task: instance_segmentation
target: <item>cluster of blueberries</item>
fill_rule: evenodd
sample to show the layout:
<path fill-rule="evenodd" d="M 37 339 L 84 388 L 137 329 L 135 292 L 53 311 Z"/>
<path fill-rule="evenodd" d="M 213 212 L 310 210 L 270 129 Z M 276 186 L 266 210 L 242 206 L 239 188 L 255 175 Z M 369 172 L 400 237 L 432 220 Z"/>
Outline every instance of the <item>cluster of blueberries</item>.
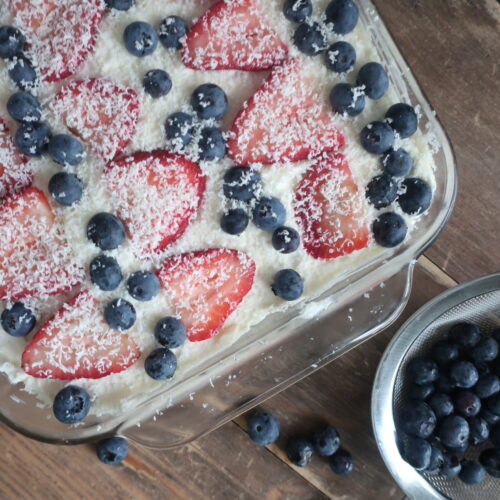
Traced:
<path fill-rule="evenodd" d="M 284 224 L 286 220 L 286 210 L 279 198 L 262 196 L 263 186 L 261 177 L 257 171 L 248 167 L 240 167 L 234 166 L 225 173 L 223 181 L 223 192 L 226 198 L 242 203 L 242 207 L 229 209 L 222 216 L 220 222 L 222 230 L 231 235 L 240 235 L 249 225 L 250 213 L 254 224 L 259 228 L 272 234 L 272 245 L 280 253 L 287 254 L 295 252 L 300 244 L 300 236 L 297 230 Z M 303 281 L 301 276 L 295 271 L 291 269 L 283 269 L 276 274 L 271 288 L 275 294 L 285 300 L 292 301 L 297 299 L 303 294 Z"/>
<path fill-rule="evenodd" d="M 293 438 L 289 440 L 286 448 L 286 452 L 290 462 L 299 467 L 305 467 L 310 463 L 315 452 L 322 456 L 328 457 L 329 464 L 334 473 L 341 475 L 346 475 L 353 471 L 353 459 L 351 454 L 346 450 L 340 447 L 340 437 L 338 432 L 334 426 L 323 426 L 314 432 L 312 439 L 301 438 Z M 280 424 L 278 420 L 275 416 L 268 412 L 259 411 L 250 416 L 247 430 L 250 438 L 256 443 L 262 446 L 266 446 L 276 442 L 279 437 L 280 431 Z"/>
<path fill-rule="evenodd" d="M 478 326 L 468 323 L 459 323 L 451 327 L 446 338 L 437 342 L 430 350 L 427 357 L 413 359 L 408 364 L 406 372 L 410 400 L 403 406 L 399 416 L 399 426 L 402 457 L 416 469 L 425 473 L 447 477 L 459 477 L 465 484 L 477 484 L 485 478 L 487 473 L 496 478 L 500 478 L 500 359 L 499 355 L 500 329 L 495 330 L 490 336 L 481 336 Z M 477 460 L 460 459 L 459 455 L 478 445 L 484 446 Z M 484 448 L 489 438 L 493 447 Z"/>

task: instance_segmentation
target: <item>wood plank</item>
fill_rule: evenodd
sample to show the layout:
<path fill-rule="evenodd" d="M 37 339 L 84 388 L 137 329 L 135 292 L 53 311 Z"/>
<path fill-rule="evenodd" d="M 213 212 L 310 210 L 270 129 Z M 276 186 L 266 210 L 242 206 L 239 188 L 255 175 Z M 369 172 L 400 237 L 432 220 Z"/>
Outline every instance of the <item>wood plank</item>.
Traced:
<path fill-rule="evenodd" d="M 500 126 L 499 100 L 500 90 L 499 66 L 500 56 L 500 4 L 495 0 L 450 0 L 446 1 L 424 0 L 374 0 L 375 4 L 449 134 L 456 153 L 459 171 L 459 189 L 456 210 L 446 230 L 427 253 L 430 259 L 459 282 L 497 271 L 500 258 L 500 233 L 499 229 L 500 211 L 500 178 L 498 167 L 500 155 L 500 142 L 497 137 Z"/>

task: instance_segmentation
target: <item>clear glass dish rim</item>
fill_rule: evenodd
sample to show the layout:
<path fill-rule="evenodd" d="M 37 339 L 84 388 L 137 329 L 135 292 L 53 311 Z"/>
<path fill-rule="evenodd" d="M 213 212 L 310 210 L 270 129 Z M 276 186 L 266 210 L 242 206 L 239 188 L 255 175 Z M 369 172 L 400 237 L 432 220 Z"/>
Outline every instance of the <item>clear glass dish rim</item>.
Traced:
<path fill-rule="evenodd" d="M 329 292 L 332 298 L 351 296 L 353 300 L 360 291 L 366 289 L 372 284 L 386 280 L 417 259 L 438 237 L 444 229 L 453 211 L 457 190 L 457 175 L 455 155 L 447 134 L 412 72 L 396 46 L 388 30 L 371 0 L 357 0 L 361 17 L 373 36 L 374 31 L 384 44 L 384 52 L 390 54 L 397 64 L 397 68 L 404 68 L 404 85 L 410 88 L 417 102 L 422 108 L 422 113 L 428 120 L 443 152 L 446 160 L 446 189 L 442 194 L 440 214 L 434 220 L 424 219 L 428 224 L 424 234 L 402 250 L 398 251 L 387 259 L 380 257 L 355 270 L 340 281 L 335 281 Z M 74 429 L 60 437 L 52 437 L 20 425 L 5 415 L 0 406 L 0 420 L 18 432 L 37 440 L 55 444 L 75 444 L 92 440 L 101 435 L 95 425 L 86 429 Z M 123 417 L 111 416 L 111 420 L 116 422 L 112 429 L 124 429 L 138 421 L 137 414 L 142 414 L 141 408 L 150 405 L 153 400 L 161 398 L 167 392 L 172 393 L 175 389 L 182 394 L 181 388 L 203 373 L 207 380 L 210 376 L 210 370 L 219 364 L 215 360 L 212 365 L 187 376 L 172 386 L 152 395 L 148 400 Z M 226 358 L 232 355 L 224 353 Z M 74 436 L 80 430 L 80 435 Z"/>

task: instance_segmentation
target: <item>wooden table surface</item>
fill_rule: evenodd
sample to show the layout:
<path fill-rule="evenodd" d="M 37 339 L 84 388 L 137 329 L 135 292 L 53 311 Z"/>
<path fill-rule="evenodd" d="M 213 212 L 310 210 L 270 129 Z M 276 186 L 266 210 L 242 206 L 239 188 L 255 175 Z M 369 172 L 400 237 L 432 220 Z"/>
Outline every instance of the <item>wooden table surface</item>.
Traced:
<path fill-rule="evenodd" d="M 133 446 L 122 466 L 105 467 L 96 460 L 93 446 L 57 447 L 41 444 L 20 436 L 0 425 L 0 498 L 64 499 L 69 498 L 96 499 L 259 499 L 306 498 L 401 499 L 403 495 L 386 470 L 374 442 L 370 421 L 370 394 L 374 373 L 384 348 L 403 320 L 426 302 L 447 288 L 476 277 L 500 270 L 500 3 L 496 0 L 375 0 L 380 13 L 448 132 L 456 152 L 460 177 L 458 201 L 454 215 L 444 233 L 418 262 L 411 299 L 401 319 L 385 332 L 267 402 L 265 406 L 281 419 L 284 431 L 277 445 L 261 448 L 250 442 L 244 430 L 244 419 L 240 419 L 181 449 L 161 453 Z M 345 447 L 355 456 L 355 471 L 345 479 L 334 475 L 324 461 L 318 459 L 305 469 L 294 468 L 285 459 L 282 451 L 287 435 L 308 430 L 318 419 L 332 422 L 340 430 Z"/>

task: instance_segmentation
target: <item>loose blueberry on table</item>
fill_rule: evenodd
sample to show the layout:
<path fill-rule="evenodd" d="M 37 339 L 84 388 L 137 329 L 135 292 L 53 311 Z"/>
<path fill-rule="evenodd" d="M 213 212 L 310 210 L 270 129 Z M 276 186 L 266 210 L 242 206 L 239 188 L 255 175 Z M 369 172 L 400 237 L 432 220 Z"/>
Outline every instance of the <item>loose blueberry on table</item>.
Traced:
<path fill-rule="evenodd" d="M 97 445 L 96 453 L 99 460 L 106 465 L 116 465 L 122 462 L 126 457 L 128 453 L 128 442 L 123 438 L 117 437 L 102 439 Z"/>

